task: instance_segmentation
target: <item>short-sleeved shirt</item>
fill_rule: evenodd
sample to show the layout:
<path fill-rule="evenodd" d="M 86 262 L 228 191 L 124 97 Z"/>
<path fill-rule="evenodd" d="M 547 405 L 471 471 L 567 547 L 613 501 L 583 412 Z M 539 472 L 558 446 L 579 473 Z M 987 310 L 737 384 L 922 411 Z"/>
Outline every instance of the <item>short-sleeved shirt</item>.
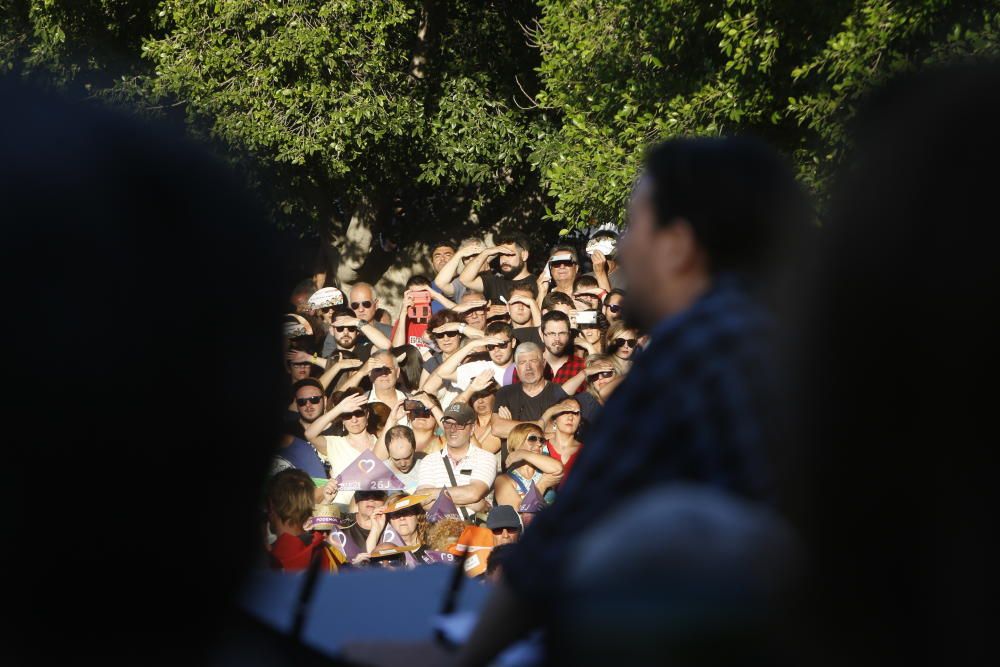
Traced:
<path fill-rule="evenodd" d="M 457 465 L 452 465 L 457 485 L 462 486 L 468 484 L 473 480 L 481 481 L 488 487 L 492 487 L 496 474 L 496 460 L 494 455 L 470 443 L 465 457 L 459 461 Z M 447 471 L 445 461 L 449 450 L 447 446 L 438 453 L 429 454 L 421 461 L 421 465 L 418 486 L 425 486 L 439 488 L 453 486 Z"/>
<path fill-rule="evenodd" d="M 512 290 L 518 287 L 527 287 L 533 290 L 538 278 L 531 274 L 524 278 L 516 280 L 510 279 L 496 274 L 490 271 L 486 271 L 479 274 L 483 284 L 483 293 L 487 300 L 495 304 L 500 303 L 499 298 L 501 296 L 506 300 L 510 298 L 510 294 Z"/>
<path fill-rule="evenodd" d="M 565 391 L 558 385 L 548 382 L 540 393 L 535 396 L 529 396 L 524 392 L 522 384 L 514 384 L 500 388 L 496 395 L 495 410 L 505 406 L 510 410 L 513 420 L 520 421 L 535 421 L 541 418 L 542 414 L 551 406 L 568 397 Z"/>

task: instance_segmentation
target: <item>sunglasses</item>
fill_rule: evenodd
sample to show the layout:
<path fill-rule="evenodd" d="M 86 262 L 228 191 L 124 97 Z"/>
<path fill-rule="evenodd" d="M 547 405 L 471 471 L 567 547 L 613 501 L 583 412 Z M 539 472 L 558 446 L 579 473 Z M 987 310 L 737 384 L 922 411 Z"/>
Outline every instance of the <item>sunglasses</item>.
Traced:
<path fill-rule="evenodd" d="M 590 377 L 596 379 L 606 379 L 611 378 L 615 376 L 616 372 L 612 370 L 603 371 L 592 374 Z"/>
<path fill-rule="evenodd" d="M 299 407 L 303 407 L 308 404 L 318 405 L 322 400 L 322 396 L 310 396 L 312 397 L 300 398 L 296 398 L 296 403 Z"/>
<path fill-rule="evenodd" d="M 341 333 L 349 331 L 355 331 L 358 329 L 353 326 L 335 326 L 334 328 L 336 332 Z"/>
<path fill-rule="evenodd" d="M 406 411 L 411 419 L 427 418 L 432 415 L 432 411 L 427 408 L 423 408 L 415 410 L 410 410 Z"/>
<path fill-rule="evenodd" d="M 532 434 L 526 437 L 524 442 L 543 443 L 545 439 L 541 436 Z"/>
<path fill-rule="evenodd" d="M 622 306 L 619 304 L 606 304 L 606 307 L 613 313 L 618 313 L 622 310 Z"/>
<path fill-rule="evenodd" d="M 509 348 L 510 342 L 509 340 L 505 342 L 498 344 L 489 344 L 485 347 L 488 351 L 492 351 L 496 349 L 504 349 Z"/>
<path fill-rule="evenodd" d="M 549 263 L 551 268 L 565 268 L 576 265 L 576 262 L 569 260 L 561 260 L 557 261 L 553 261 Z"/>
<path fill-rule="evenodd" d="M 505 531 L 509 533 L 519 533 L 521 529 L 515 528 L 496 528 L 492 529 L 492 533 L 497 536 L 502 535 Z"/>
<path fill-rule="evenodd" d="M 367 417 L 367 411 L 363 409 L 348 413 L 343 414 L 344 419 L 356 419 L 360 418 Z"/>
<path fill-rule="evenodd" d="M 446 331 L 448 332 L 434 333 L 431 335 L 437 340 L 444 338 L 451 338 L 458 337 L 460 334 L 456 331 Z"/>
<path fill-rule="evenodd" d="M 327 306 L 329 307 L 324 307 L 320 309 L 321 313 L 326 314 L 330 313 L 334 310 L 334 306 Z"/>
<path fill-rule="evenodd" d="M 360 302 L 354 302 L 350 303 L 351 310 L 356 310 L 363 307 L 364 309 L 371 308 L 374 302 L 367 300 Z"/>
<path fill-rule="evenodd" d="M 623 347 L 635 348 L 637 343 L 637 339 L 633 338 L 616 338 L 614 341 L 615 345 Z"/>

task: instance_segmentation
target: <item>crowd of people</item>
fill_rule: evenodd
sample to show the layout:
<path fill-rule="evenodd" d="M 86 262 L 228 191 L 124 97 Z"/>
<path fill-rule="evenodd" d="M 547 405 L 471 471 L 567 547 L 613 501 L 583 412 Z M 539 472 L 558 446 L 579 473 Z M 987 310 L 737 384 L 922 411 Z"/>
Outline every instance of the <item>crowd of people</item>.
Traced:
<path fill-rule="evenodd" d="M 548 252 L 537 275 L 529 270 L 533 249 L 521 236 L 498 237 L 493 244 L 472 237 L 458 243 L 442 242 L 430 248 L 427 275 L 414 275 L 407 281 L 400 307 L 393 313 L 382 307 L 373 285 L 361 282 L 348 286 L 326 285 L 323 275 L 302 282 L 293 292 L 284 327 L 288 381 L 285 425 L 267 490 L 269 563 L 288 572 L 306 568 L 313 553 L 321 553 L 326 571 L 373 565 L 406 566 L 450 560 L 468 550 L 466 569 L 473 576 L 499 570 L 504 546 L 516 541 L 536 514 L 554 501 L 586 442 L 587 431 L 648 340 L 648 335 L 623 321 L 626 280 L 617 256 L 618 232 L 606 227 L 592 230 L 586 243 L 557 245 Z"/>

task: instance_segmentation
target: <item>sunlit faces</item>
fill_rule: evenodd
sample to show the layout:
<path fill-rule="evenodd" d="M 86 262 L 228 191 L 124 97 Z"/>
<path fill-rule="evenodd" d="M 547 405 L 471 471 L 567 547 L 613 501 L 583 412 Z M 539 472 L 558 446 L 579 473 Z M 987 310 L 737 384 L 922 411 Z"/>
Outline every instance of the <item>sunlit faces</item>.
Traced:
<path fill-rule="evenodd" d="M 364 408 L 350 413 L 343 414 L 343 423 L 345 428 L 349 434 L 355 435 L 363 433 L 367 429 L 368 423 L 368 409 L 366 405 Z"/>
<path fill-rule="evenodd" d="M 358 331 L 356 327 L 346 324 L 348 320 L 342 317 L 338 317 L 333 323 L 333 334 L 339 349 L 353 350 L 358 336 Z"/>
<path fill-rule="evenodd" d="M 609 351 L 620 359 L 628 361 L 633 355 L 638 345 L 638 336 L 635 330 L 626 329 L 613 338 L 609 343 Z"/>
<path fill-rule="evenodd" d="M 521 298 L 530 301 L 534 301 L 534 298 L 529 290 L 524 290 L 516 289 L 511 292 L 508 302 L 508 311 L 514 326 L 523 327 L 531 324 L 531 320 L 532 314 L 530 306 L 514 299 Z"/>
<path fill-rule="evenodd" d="M 396 382 L 398 378 L 398 368 L 392 355 L 387 353 L 375 355 L 372 361 L 370 376 L 374 388 L 378 390 L 387 390 L 395 387 Z"/>
<path fill-rule="evenodd" d="M 449 446 L 456 447 L 462 447 L 470 441 L 472 433 L 472 424 L 460 424 L 453 419 L 446 418 L 442 422 L 446 442 Z"/>
<path fill-rule="evenodd" d="M 509 363 L 513 355 L 514 347 L 512 340 L 507 336 L 503 334 L 497 334 L 492 337 L 500 339 L 499 343 L 487 345 L 487 351 L 492 361 L 499 366 L 503 366 Z"/>
<path fill-rule="evenodd" d="M 484 330 L 487 322 L 487 313 L 488 307 L 485 303 L 481 306 L 472 308 L 463 312 L 462 317 L 467 325 L 480 330 Z M 464 304 L 476 302 L 485 302 L 485 296 L 480 293 L 471 291 L 465 293 L 459 303 Z"/>
<path fill-rule="evenodd" d="M 589 384 L 599 391 L 613 381 L 618 374 L 616 369 L 609 367 L 601 367 L 603 368 L 597 369 L 599 372 L 592 373 L 588 371 L 587 378 Z"/>
<path fill-rule="evenodd" d="M 350 307 L 357 318 L 371 323 L 375 318 L 375 314 L 378 307 L 378 300 L 373 293 L 371 288 L 366 284 L 358 284 L 352 288 L 349 295 Z"/>
<path fill-rule="evenodd" d="M 512 544 L 518 541 L 520 534 L 520 530 L 513 528 L 503 527 L 505 528 L 492 529 L 494 547 L 506 544 Z"/>
<path fill-rule="evenodd" d="M 459 348 L 461 340 L 461 336 L 457 330 L 451 330 L 442 332 L 434 332 L 432 335 L 438 347 L 444 354 L 449 355 L 454 352 Z"/>
<path fill-rule="evenodd" d="M 563 433 L 571 434 L 575 434 L 579 427 L 581 419 L 581 413 L 579 404 L 575 400 L 565 401 L 565 408 L 555 416 L 555 422 L 557 430 Z"/>
<path fill-rule="evenodd" d="M 357 515 L 367 518 L 370 518 L 375 510 L 385 505 L 386 501 L 386 493 L 381 491 L 356 491 L 354 497 L 357 508 Z"/>
<path fill-rule="evenodd" d="M 543 343 L 547 351 L 554 356 L 559 357 L 563 355 L 570 341 L 570 330 L 568 324 L 562 321 L 551 321 L 546 322 L 542 330 L 542 337 Z"/>
<path fill-rule="evenodd" d="M 325 406 L 324 396 L 320 388 L 309 386 L 299 388 L 295 396 L 297 410 L 302 421 L 307 423 L 311 423 L 323 413 Z"/>
<path fill-rule="evenodd" d="M 455 251 L 452 247 L 445 245 L 435 247 L 432 251 L 431 260 L 433 268 L 436 273 L 440 272 L 443 267 L 454 257 Z"/>
<path fill-rule="evenodd" d="M 514 278 L 524 267 L 524 263 L 527 258 L 527 252 L 521 249 L 516 244 L 511 243 L 497 246 L 505 251 L 499 255 L 499 268 L 502 275 L 508 278 Z"/>
<path fill-rule="evenodd" d="M 307 361 L 301 361 L 297 362 L 290 362 L 289 367 L 293 382 L 310 377 L 312 363 Z"/>
<path fill-rule="evenodd" d="M 397 470 L 402 473 L 407 473 L 414 468 L 416 460 L 416 453 L 414 448 L 408 440 L 400 437 L 390 441 L 387 446 L 389 457 Z"/>
<path fill-rule="evenodd" d="M 492 413 L 495 403 L 495 393 L 488 393 L 477 398 L 472 402 L 472 406 L 475 413 L 480 416 L 487 416 Z"/>
<path fill-rule="evenodd" d="M 394 512 L 389 517 L 390 525 L 404 542 L 408 542 L 410 537 L 414 535 L 417 531 L 419 523 L 419 507 L 413 507 Z"/>
<path fill-rule="evenodd" d="M 622 319 L 623 297 L 621 294 L 612 294 L 606 297 L 604 308 L 604 315 L 609 322 L 614 322 Z"/>
<path fill-rule="evenodd" d="M 515 363 L 519 379 L 522 383 L 529 384 L 537 383 L 543 379 L 544 363 L 541 353 L 533 352 L 524 352 L 517 357 Z"/>
<path fill-rule="evenodd" d="M 577 261 L 571 254 L 564 252 L 556 252 L 550 257 L 548 265 L 553 279 L 556 283 L 565 285 L 574 281 L 576 277 L 578 269 Z"/>

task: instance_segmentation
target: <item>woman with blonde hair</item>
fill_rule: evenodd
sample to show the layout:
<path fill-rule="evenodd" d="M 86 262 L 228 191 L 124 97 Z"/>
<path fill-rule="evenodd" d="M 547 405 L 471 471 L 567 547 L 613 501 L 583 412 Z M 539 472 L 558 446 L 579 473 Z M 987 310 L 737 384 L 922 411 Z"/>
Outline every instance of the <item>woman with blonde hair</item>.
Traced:
<path fill-rule="evenodd" d="M 573 396 L 579 403 L 584 424 L 592 424 L 603 407 L 614 388 L 618 386 L 626 373 L 625 362 L 612 354 L 592 354 L 586 359 L 585 366 L 582 371 L 562 384 L 562 388 L 569 396 Z M 579 387 L 586 380 L 587 392 L 576 393 Z M 547 433 L 549 425 L 547 421 L 544 425 Z"/>
<path fill-rule="evenodd" d="M 623 362 L 627 371 L 631 365 L 631 359 L 638 346 L 639 334 L 637 330 L 629 327 L 622 321 L 616 321 L 609 327 L 605 335 L 605 352 L 614 356 Z"/>
<path fill-rule="evenodd" d="M 514 427 L 510 432 L 507 439 L 507 471 L 496 478 L 494 488 L 496 504 L 507 504 L 517 509 L 533 482 L 539 491 L 550 502 L 553 495 L 550 491 L 561 482 L 563 473 L 563 464 L 543 453 L 545 439 L 541 428 L 532 423 L 523 423 Z"/>

